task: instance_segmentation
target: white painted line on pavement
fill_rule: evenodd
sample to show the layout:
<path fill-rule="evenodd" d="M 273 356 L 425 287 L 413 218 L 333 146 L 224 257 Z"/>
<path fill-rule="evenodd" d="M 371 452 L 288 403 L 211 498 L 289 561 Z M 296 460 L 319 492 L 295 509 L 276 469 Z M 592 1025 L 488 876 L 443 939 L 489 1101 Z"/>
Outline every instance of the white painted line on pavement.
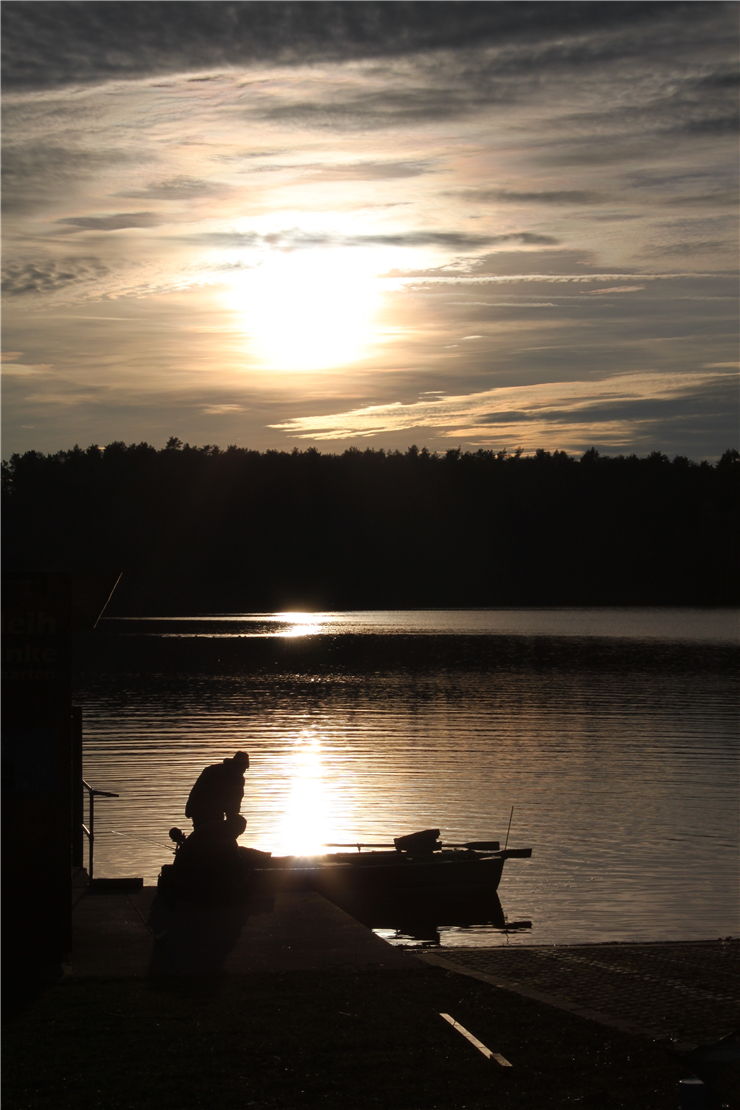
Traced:
<path fill-rule="evenodd" d="M 463 1026 L 459 1023 L 450 1015 L 446 1013 L 440 1013 L 440 1016 L 445 1020 L 457 1031 L 464 1037 L 480 1052 L 487 1058 L 495 1060 L 501 1067 L 512 1067 L 513 1065 L 502 1055 L 491 1050 Z"/>

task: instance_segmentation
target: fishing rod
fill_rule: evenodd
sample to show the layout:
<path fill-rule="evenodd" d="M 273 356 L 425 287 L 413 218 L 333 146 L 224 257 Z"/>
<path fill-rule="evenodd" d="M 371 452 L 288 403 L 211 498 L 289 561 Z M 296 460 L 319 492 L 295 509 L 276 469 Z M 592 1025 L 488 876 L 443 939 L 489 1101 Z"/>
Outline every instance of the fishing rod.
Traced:
<path fill-rule="evenodd" d="M 511 809 L 507 832 L 504 846 L 504 850 L 506 850 L 508 843 L 509 835 L 513 818 L 514 806 L 512 806 Z"/>

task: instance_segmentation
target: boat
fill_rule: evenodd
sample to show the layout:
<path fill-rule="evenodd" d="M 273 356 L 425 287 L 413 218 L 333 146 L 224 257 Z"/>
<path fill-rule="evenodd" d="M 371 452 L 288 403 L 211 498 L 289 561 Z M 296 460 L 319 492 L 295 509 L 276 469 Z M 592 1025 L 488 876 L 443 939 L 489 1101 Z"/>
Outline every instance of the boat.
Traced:
<path fill-rule="evenodd" d="M 493 894 L 498 888 L 507 859 L 531 857 L 532 848 L 502 848 L 496 840 L 446 844 L 440 840 L 440 829 L 429 829 L 394 838 L 392 843 L 364 843 L 328 845 L 342 850 L 318 856 L 277 856 L 231 844 L 226 851 L 220 841 L 218 851 L 194 853 L 187 848 L 191 841 L 177 828 L 169 832 L 177 846 L 174 863 L 162 866 L 157 888 L 167 898 L 216 903 L 237 900 L 253 894 L 272 895 L 285 891 L 316 891 L 340 905 L 362 898 L 367 901 L 397 895 L 419 895 L 442 891 L 452 897 L 478 891 Z"/>

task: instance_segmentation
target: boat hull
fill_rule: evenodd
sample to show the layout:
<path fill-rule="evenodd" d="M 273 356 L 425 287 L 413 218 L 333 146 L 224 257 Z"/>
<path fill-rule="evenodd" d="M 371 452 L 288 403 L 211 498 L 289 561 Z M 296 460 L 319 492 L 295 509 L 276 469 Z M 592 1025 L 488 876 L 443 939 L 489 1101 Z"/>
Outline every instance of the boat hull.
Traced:
<path fill-rule="evenodd" d="M 158 887 L 164 895 L 203 902 L 232 901 L 252 894 L 273 895 L 282 891 L 315 891 L 340 905 L 361 900 L 421 896 L 441 893 L 450 898 L 478 892 L 494 894 L 499 886 L 507 853 L 501 852 L 484 855 L 470 852 L 435 853 L 426 858 L 414 859 L 396 852 L 345 853 L 319 857 L 272 857 L 243 850 L 238 866 L 225 872 L 207 868 L 195 870 L 178 866 L 178 862 L 162 867 Z"/>
<path fill-rule="evenodd" d="M 333 899 L 345 893 L 352 895 L 362 894 L 367 896 L 418 892 L 424 894 L 435 891 L 448 892 L 478 890 L 497 891 L 502 876 L 504 860 L 500 858 L 482 859 L 475 858 L 468 860 L 444 861 L 407 861 L 402 859 L 397 862 L 382 863 L 359 866 L 355 863 L 333 863 L 316 868 L 311 878 L 311 888 Z"/>

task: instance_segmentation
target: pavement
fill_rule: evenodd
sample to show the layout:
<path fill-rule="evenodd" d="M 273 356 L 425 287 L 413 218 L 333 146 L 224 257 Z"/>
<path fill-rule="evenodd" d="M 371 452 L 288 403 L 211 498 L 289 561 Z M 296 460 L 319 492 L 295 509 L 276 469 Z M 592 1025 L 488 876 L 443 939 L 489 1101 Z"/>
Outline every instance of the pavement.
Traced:
<path fill-rule="evenodd" d="M 241 907 L 201 908 L 179 904 L 170 909 L 151 887 L 139 891 L 89 894 L 78 899 L 73 912 L 74 947 L 65 973 L 76 978 L 114 977 L 143 979 L 155 975 L 248 974 L 362 969 L 408 972 L 432 965 L 629 1033 L 690 1048 L 740 1029 L 740 938 L 703 942 L 446 948 L 405 950 L 392 947 L 337 906 L 315 892 L 283 892 Z"/>
<path fill-rule="evenodd" d="M 201 908 L 180 903 L 170 909 L 152 887 L 129 893 L 96 893 L 80 898 L 73 910 L 73 948 L 65 974 L 77 978 L 113 977 L 148 978 L 151 974 L 188 976 L 219 973 L 245 976 L 268 971 L 275 973 L 301 970 L 358 969 L 390 970 L 420 967 L 405 953 L 393 948 L 334 904 L 313 892 L 284 892 L 237 907 Z"/>
<path fill-rule="evenodd" d="M 611 945 L 405 950 L 392 947 L 335 905 L 313 892 L 282 892 L 240 908 L 208 909 L 164 904 L 153 888 L 103 890 L 79 894 L 73 912 L 73 948 L 61 980 L 5 1016 L 3 1095 L 9 1110 L 210 1110 L 216 1103 L 220 1110 L 341 1110 L 545 1110 L 575 1106 L 592 1110 L 676 1110 L 682 1106 L 740 1109 L 740 1053 L 733 1032 L 739 1025 L 738 940 L 686 945 Z"/>

